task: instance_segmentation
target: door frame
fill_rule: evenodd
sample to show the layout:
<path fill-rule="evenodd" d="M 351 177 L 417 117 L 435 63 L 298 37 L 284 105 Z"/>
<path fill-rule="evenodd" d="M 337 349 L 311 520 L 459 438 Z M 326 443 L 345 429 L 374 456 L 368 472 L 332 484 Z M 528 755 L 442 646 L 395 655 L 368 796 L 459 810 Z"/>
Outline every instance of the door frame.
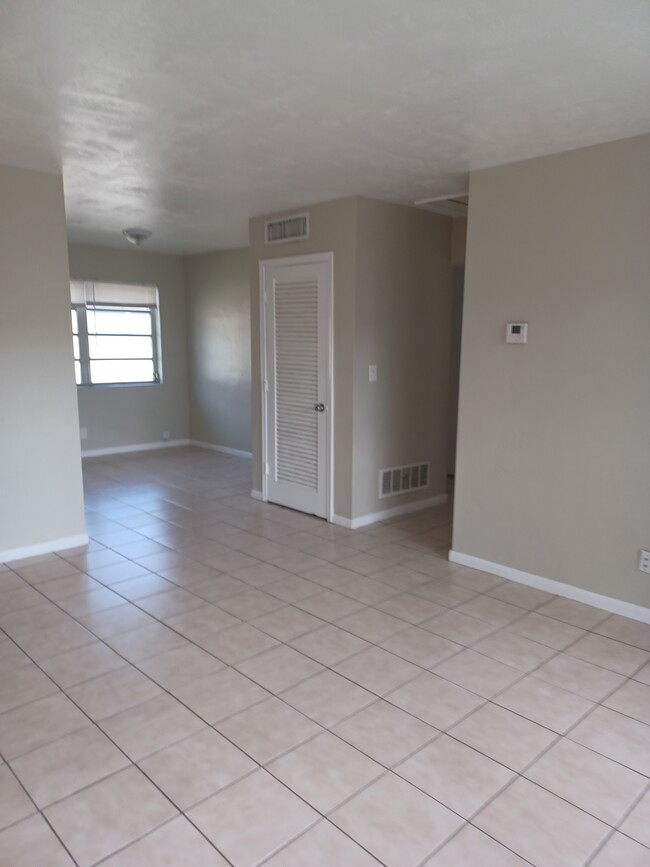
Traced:
<path fill-rule="evenodd" d="M 326 264 L 329 274 L 328 286 L 327 323 L 328 338 L 326 347 L 328 378 L 326 389 L 327 412 L 328 422 L 326 426 L 327 441 L 325 451 L 328 465 L 326 469 L 326 520 L 333 524 L 334 512 L 334 255 L 332 251 L 327 253 L 311 254 L 259 260 L 260 353 L 262 442 L 262 500 L 268 503 L 268 445 L 267 441 L 268 415 L 267 342 L 266 276 L 267 268 L 279 266 Z"/>

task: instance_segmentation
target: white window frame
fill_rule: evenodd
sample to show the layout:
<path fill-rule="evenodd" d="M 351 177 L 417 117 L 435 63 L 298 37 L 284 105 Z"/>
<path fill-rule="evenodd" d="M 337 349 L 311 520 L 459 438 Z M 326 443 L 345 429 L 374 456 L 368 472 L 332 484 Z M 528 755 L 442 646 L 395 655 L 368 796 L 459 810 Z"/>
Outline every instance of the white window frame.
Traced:
<path fill-rule="evenodd" d="M 123 303 L 117 301 L 102 303 L 89 298 L 85 303 L 72 303 L 71 308 L 76 311 L 77 317 L 81 382 L 77 383 L 77 388 L 116 387 L 131 387 L 153 386 L 162 384 L 162 365 L 159 312 L 159 304 L 149 304 L 125 300 Z M 91 377 L 89 339 L 87 320 L 87 310 L 129 310 L 148 311 L 150 316 L 152 346 L 153 380 L 129 381 L 125 382 L 117 380 L 109 382 L 93 383 Z M 108 361 L 129 359 L 105 359 Z M 97 286 L 101 286 L 100 281 L 95 281 Z M 127 287 L 134 284 L 123 284 Z"/>

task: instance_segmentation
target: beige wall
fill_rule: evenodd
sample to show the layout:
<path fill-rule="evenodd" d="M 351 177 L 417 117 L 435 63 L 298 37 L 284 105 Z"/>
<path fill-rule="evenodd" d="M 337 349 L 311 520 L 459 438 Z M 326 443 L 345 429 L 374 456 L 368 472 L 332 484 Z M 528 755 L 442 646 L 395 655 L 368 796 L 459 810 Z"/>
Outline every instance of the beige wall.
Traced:
<path fill-rule="evenodd" d="M 640 547 L 650 548 L 650 336 L 650 137 L 646 136 L 473 173 L 470 184 L 470 209 L 463 333 L 456 501 L 453 544 L 454 550 L 641 605 L 650 606 L 650 577 L 636 569 Z M 503 338 L 507 320 L 529 321 L 529 344 L 506 345 Z"/>
<path fill-rule="evenodd" d="M 0 553 L 25 547 L 45 545 L 85 533 L 77 407 L 72 356 L 69 302 L 69 279 L 62 177 L 0 166 L 0 295 L 0 404 L 3 414 L 0 423 Z"/>
<path fill-rule="evenodd" d="M 159 385 L 78 387 L 80 426 L 88 429 L 88 437 L 82 448 L 89 450 L 161 442 L 164 431 L 169 431 L 171 440 L 184 439 L 189 436 L 187 353 L 183 259 L 179 256 L 150 253 L 143 250 L 120 250 L 82 245 L 69 245 L 70 271 L 72 278 L 157 285 L 159 292 L 163 382 Z"/>
<path fill-rule="evenodd" d="M 190 428 L 192 439 L 244 451 L 251 451 L 251 383 L 249 254 L 247 248 L 186 257 L 185 262 L 189 364 Z"/>
<path fill-rule="evenodd" d="M 449 258 L 451 219 L 421 210 L 363 198 L 358 200 L 356 289 L 354 327 L 354 389 L 353 412 L 354 444 L 353 473 L 353 517 L 359 517 L 445 493 L 446 471 L 451 303 L 451 268 Z M 378 493 L 379 472 L 382 468 L 431 461 L 430 487 L 419 492 L 379 499 Z M 368 366 L 377 364 L 377 381 L 370 384 Z"/>
<path fill-rule="evenodd" d="M 272 245 L 264 245 L 264 221 L 269 217 L 257 217 L 250 221 L 251 346 L 252 368 L 252 416 L 253 490 L 262 490 L 262 467 L 260 361 L 260 331 L 259 260 L 328 252 L 334 253 L 334 386 L 335 390 L 334 445 L 336 452 L 334 479 L 334 509 L 336 514 L 348 518 L 352 517 L 352 388 L 353 350 L 352 332 L 354 324 L 355 248 L 357 198 L 348 198 L 310 206 L 310 238 L 304 241 Z M 292 209 L 289 213 L 296 213 L 303 209 Z"/>
<path fill-rule="evenodd" d="M 457 217 L 451 220 L 451 261 L 452 265 L 459 265 L 461 266 L 465 264 L 466 254 L 467 228 L 468 222 L 466 218 Z"/>
<path fill-rule="evenodd" d="M 250 225 L 250 264 L 251 268 L 253 487 L 261 490 L 261 404 L 259 342 L 259 260 L 324 252 L 334 253 L 334 513 L 351 520 L 444 492 L 446 450 L 451 272 L 449 260 L 450 220 L 411 208 L 355 197 L 309 206 L 310 238 L 306 241 L 267 246 L 263 239 L 265 216 L 253 219 Z M 421 462 L 431 460 L 433 487 L 421 493 L 380 499 L 378 493 L 379 470 L 399 464 Z M 368 365 L 378 366 L 378 382 L 368 382 Z"/>

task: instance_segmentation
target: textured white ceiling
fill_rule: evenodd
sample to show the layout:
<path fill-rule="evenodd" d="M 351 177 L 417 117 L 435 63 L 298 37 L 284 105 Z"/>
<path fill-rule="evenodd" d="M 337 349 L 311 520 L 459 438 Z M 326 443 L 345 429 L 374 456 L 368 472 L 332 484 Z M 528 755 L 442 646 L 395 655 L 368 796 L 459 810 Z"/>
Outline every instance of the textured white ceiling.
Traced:
<path fill-rule="evenodd" d="M 246 244 L 249 216 L 353 193 L 406 202 L 462 191 L 469 170 L 650 131 L 650 5 L 647 0 L 319 0 L 48 0 L 2 0 L 0 7 L 0 163 L 63 172 L 70 238 L 78 241 L 123 247 L 122 228 L 138 224 L 154 231 L 147 249 L 190 253 Z"/>

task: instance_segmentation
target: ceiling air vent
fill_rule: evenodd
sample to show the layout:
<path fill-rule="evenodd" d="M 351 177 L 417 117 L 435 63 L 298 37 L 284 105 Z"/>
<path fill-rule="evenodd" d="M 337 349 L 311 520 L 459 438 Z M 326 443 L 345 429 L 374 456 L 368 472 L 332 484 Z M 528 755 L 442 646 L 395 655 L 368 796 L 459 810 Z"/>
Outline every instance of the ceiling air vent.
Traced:
<path fill-rule="evenodd" d="M 380 470 L 379 485 L 379 497 L 381 498 L 429 487 L 429 471 L 430 463 L 418 464 Z"/>
<path fill-rule="evenodd" d="M 272 244 L 293 241 L 303 240 L 309 238 L 309 214 L 305 213 L 275 220 L 269 220 L 265 222 L 265 244 Z"/>

